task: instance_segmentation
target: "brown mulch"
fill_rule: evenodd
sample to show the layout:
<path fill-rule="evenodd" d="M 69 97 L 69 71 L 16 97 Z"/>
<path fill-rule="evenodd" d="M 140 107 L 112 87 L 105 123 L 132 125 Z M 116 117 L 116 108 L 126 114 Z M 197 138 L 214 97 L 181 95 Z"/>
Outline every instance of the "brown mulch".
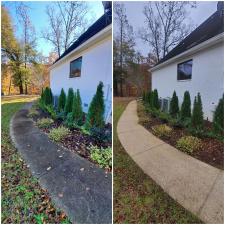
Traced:
<path fill-rule="evenodd" d="M 200 148 L 196 151 L 195 151 L 190 155 L 202 161 L 220 169 L 224 169 L 224 143 L 221 141 L 214 138 L 200 138 L 202 143 Z M 182 128 L 173 127 L 172 134 L 168 137 L 160 137 L 160 140 L 161 139 L 167 143 L 175 147 L 178 140 L 182 137 L 187 135 L 191 135 L 186 129 Z M 145 117 L 146 116 L 150 117 L 150 121 L 146 123 L 141 123 L 145 128 L 151 132 L 152 132 L 152 126 L 163 124 L 165 124 L 159 118 L 153 117 L 149 114 L 146 113 Z M 212 129 L 212 123 L 208 121 L 205 121 L 205 129 L 209 131 L 210 130 Z M 138 113 L 138 116 L 143 115 L 142 113 Z"/>
<path fill-rule="evenodd" d="M 65 147 L 69 149 L 69 150 L 78 154 L 82 157 L 85 158 L 94 163 L 96 163 L 91 160 L 90 156 L 90 152 L 89 147 L 93 145 L 93 146 L 97 146 L 100 148 L 104 148 L 111 147 L 111 142 L 102 142 L 97 140 L 93 137 L 89 135 L 82 133 L 81 130 L 75 128 L 71 128 L 70 130 L 70 134 L 63 139 L 60 143 L 61 144 Z M 42 131 L 48 134 L 49 133 L 51 129 L 56 128 L 63 125 L 63 121 L 61 120 L 55 120 L 53 124 L 48 128 L 41 128 Z M 39 119 L 43 118 L 50 117 L 49 114 L 40 109 L 36 109 L 39 113 L 39 115 L 38 116 L 34 116 L 33 119 L 35 122 Z M 111 124 L 107 124 L 106 126 L 105 124 L 105 128 L 109 129 L 113 129 L 112 128 Z"/>

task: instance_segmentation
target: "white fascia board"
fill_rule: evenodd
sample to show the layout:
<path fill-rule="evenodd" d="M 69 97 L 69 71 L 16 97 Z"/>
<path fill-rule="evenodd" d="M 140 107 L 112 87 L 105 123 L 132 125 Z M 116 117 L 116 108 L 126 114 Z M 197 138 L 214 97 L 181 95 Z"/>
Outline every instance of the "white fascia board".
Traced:
<path fill-rule="evenodd" d="M 68 54 L 61 59 L 55 63 L 50 67 L 50 70 L 54 68 L 65 61 L 66 61 L 66 59 L 70 57 L 72 54 L 76 54 L 81 52 L 100 41 L 111 35 L 112 35 L 112 25 L 108 25 L 108 26 L 90 38 L 82 44 L 80 45 Z"/>
<path fill-rule="evenodd" d="M 224 42 L 224 33 L 222 33 L 218 35 L 205 41 L 182 53 L 160 64 L 150 69 L 151 73 L 152 72 L 161 68 L 176 61 L 189 56 L 195 54 L 195 53 L 210 47 L 218 43 L 223 42 Z"/>

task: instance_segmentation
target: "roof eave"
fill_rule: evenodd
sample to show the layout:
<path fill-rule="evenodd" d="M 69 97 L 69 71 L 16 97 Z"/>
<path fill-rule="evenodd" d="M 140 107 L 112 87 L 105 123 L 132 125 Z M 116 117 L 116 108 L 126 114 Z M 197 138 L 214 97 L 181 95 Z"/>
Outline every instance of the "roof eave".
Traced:
<path fill-rule="evenodd" d="M 92 45 L 99 41 L 103 40 L 103 39 L 112 34 L 112 24 L 109 25 L 99 32 L 87 40 L 72 51 L 62 58 L 53 64 L 50 68 L 50 70 L 54 68 L 65 61 L 67 59 L 72 55 L 76 53 L 81 53 L 79 52 L 83 51 L 88 48 Z"/>
<path fill-rule="evenodd" d="M 151 67 L 151 72 L 155 71 L 165 66 L 183 58 L 193 54 L 199 51 L 203 50 L 216 44 L 224 41 L 224 33 L 222 33 L 218 35 L 203 42 L 180 54 L 156 66 L 152 68 Z"/>

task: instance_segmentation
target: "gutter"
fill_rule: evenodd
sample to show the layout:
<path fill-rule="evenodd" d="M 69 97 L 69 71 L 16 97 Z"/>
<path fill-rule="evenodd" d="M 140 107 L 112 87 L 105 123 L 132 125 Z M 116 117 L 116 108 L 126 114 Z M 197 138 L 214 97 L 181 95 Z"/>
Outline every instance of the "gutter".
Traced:
<path fill-rule="evenodd" d="M 216 44 L 224 41 L 224 33 L 222 33 L 218 35 L 203 42 L 180 54 L 158 65 L 150 69 L 149 72 L 151 71 L 152 72 L 166 66 L 167 65 L 172 63 L 180 59 L 188 56 L 205 49 L 210 47 Z"/>
<path fill-rule="evenodd" d="M 75 49 L 62 58 L 51 66 L 50 69 L 51 70 L 68 59 L 72 54 L 77 53 L 81 53 L 79 52 L 83 51 L 88 48 L 92 45 L 99 41 L 103 40 L 106 37 L 112 34 L 112 23 L 105 28 L 96 34 L 80 45 Z"/>

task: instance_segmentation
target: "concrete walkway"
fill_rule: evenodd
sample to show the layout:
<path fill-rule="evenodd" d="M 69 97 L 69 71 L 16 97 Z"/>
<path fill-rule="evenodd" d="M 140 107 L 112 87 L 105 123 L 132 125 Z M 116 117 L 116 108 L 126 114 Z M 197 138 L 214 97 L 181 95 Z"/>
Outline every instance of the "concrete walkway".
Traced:
<path fill-rule="evenodd" d="M 127 106 L 118 123 L 117 130 L 120 141 L 126 151 L 145 173 L 151 177 L 159 185 L 175 200 L 181 204 L 182 206 L 196 215 L 205 223 L 223 223 L 224 207 L 224 172 L 198 160 L 180 151 L 157 138 L 144 128 L 138 124 L 137 107 L 137 101 L 133 101 Z"/>
<path fill-rule="evenodd" d="M 28 165 L 33 175 L 38 179 L 41 186 L 47 190 L 56 206 L 65 211 L 73 223 L 112 223 L 112 178 L 111 174 L 107 174 L 101 169 L 96 166 L 85 159 L 50 141 L 46 134 L 42 133 L 38 128 L 34 126 L 32 120 L 27 117 L 28 109 L 31 105 L 29 103 L 25 108 L 17 112 L 11 121 L 10 131 L 12 139 L 16 147 Z"/>

